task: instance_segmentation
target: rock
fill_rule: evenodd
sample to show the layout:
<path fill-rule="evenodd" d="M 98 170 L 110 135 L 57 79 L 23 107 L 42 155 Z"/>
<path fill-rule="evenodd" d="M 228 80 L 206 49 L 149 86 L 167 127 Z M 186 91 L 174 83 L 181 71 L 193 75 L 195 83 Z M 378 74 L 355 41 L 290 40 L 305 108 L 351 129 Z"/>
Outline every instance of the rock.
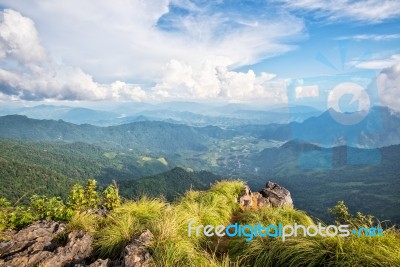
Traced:
<path fill-rule="evenodd" d="M 130 243 L 126 246 L 121 256 L 123 257 L 123 266 L 128 267 L 148 267 L 152 261 L 152 258 L 149 251 L 146 247 L 150 244 L 153 237 L 152 233 L 148 229 L 138 236 L 134 237 Z"/>
<path fill-rule="evenodd" d="M 281 207 L 288 206 L 293 207 L 293 202 L 289 191 L 283 187 L 275 183 L 269 181 L 266 185 L 261 191 L 252 193 L 247 185 L 243 190 L 242 194 L 239 198 L 239 202 L 242 208 L 258 208 L 271 206 L 276 207 Z"/>
<path fill-rule="evenodd" d="M 266 187 L 260 191 L 261 195 L 269 200 L 274 207 L 283 207 L 287 205 L 288 206 L 293 207 L 293 200 L 292 200 L 290 192 L 285 188 L 275 183 L 269 181 L 266 185 Z"/>
<path fill-rule="evenodd" d="M 63 247 L 56 239 L 57 235 L 63 232 L 66 228 L 65 224 L 51 221 L 43 221 L 37 222 L 18 232 L 10 236 L 10 241 L 0 242 L 0 266 L 14 267 L 29 266 L 47 266 L 51 267 L 64 266 L 72 266 L 77 263 L 82 262 L 92 254 L 92 236 L 81 231 L 74 231 L 68 234 L 67 241 Z"/>
<path fill-rule="evenodd" d="M 108 267 L 115 266 L 117 265 L 113 265 L 111 260 L 109 259 L 104 259 L 106 260 L 100 259 L 97 260 L 89 265 L 83 264 L 76 264 L 72 266 L 75 267 Z"/>
<path fill-rule="evenodd" d="M 152 258 L 150 252 L 147 248 L 153 239 L 152 233 L 148 230 L 132 238 L 131 242 L 126 246 L 119 259 L 112 261 L 109 259 L 97 259 L 92 258 L 92 247 L 93 239 L 92 235 L 81 230 L 69 232 L 65 242 L 61 243 L 57 237 L 66 229 L 66 224 L 49 221 L 37 222 L 18 232 L 10 231 L 7 234 L 8 241 L 0 242 L 0 267 L 16 267 L 31 266 L 54 267 L 113 267 L 148 267 L 152 262 Z"/>
<path fill-rule="evenodd" d="M 87 258 L 89 258 L 92 252 L 92 242 L 93 240 L 91 235 L 84 232 L 85 231 L 79 230 L 81 231 L 74 231 L 68 234 L 67 244 L 65 246 L 61 246 L 56 249 L 53 254 L 43 261 L 41 262 L 41 266 L 51 267 L 54 266 L 73 266 L 72 264 L 83 262 Z"/>
<path fill-rule="evenodd" d="M 271 205 L 271 204 L 268 198 L 263 197 L 259 192 L 254 192 L 252 196 L 253 202 L 257 204 L 255 206 L 259 208 L 263 207 L 267 207 Z"/>
<path fill-rule="evenodd" d="M 41 221 L 33 224 L 9 236 L 10 240 L 1 242 L 0 245 L 0 266 L 14 267 L 29 266 L 35 266 L 45 259 L 51 256 L 56 247 L 53 241 L 56 236 L 65 230 L 66 227 L 64 223 L 61 223 L 49 221 Z"/>
<path fill-rule="evenodd" d="M 242 207 L 245 208 L 251 207 L 253 204 L 252 198 L 252 194 L 249 187 L 247 186 L 246 185 L 242 192 L 242 196 L 239 198 L 239 202 Z"/>
<path fill-rule="evenodd" d="M 110 266 L 111 262 L 109 259 L 101 260 L 103 259 L 99 259 L 97 260 L 88 266 L 91 267 L 106 267 Z"/>

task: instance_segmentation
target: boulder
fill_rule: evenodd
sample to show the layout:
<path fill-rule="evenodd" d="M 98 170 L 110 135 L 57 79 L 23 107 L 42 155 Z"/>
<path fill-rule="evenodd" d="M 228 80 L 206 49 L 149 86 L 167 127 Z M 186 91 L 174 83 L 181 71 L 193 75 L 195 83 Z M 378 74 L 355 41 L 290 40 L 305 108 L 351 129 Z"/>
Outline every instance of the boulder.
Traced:
<path fill-rule="evenodd" d="M 66 227 L 64 223 L 60 223 L 51 221 L 39 221 L 9 236 L 9 240 L 0 243 L 0 266 L 14 267 L 29 266 L 36 266 L 45 259 L 51 256 L 56 247 L 53 241 L 56 236 L 65 230 Z"/>
<path fill-rule="evenodd" d="M 73 266 L 88 259 L 92 252 L 92 236 L 82 231 L 74 231 L 68 234 L 67 240 L 65 245 L 60 244 L 58 240 L 58 235 L 65 231 L 66 227 L 65 223 L 61 223 L 50 221 L 39 221 L 9 236 L 9 240 L 0 243 L 0 266 L 14 267 L 29 266 L 47 266 L 51 267 L 64 266 Z"/>
<path fill-rule="evenodd" d="M 249 187 L 247 186 L 245 186 L 242 192 L 242 194 L 240 198 L 239 197 L 239 202 L 242 207 L 245 208 L 251 207 L 253 205 L 252 194 Z"/>
<path fill-rule="evenodd" d="M 290 192 L 285 188 L 281 186 L 276 183 L 269 181 L 266 185 L 266 187 L 261 190 L 260 193 L 263 197 L 268 199 L 272 206 L 277 207 L 281 207 L 288 206 L 293 207 L 293 200 L 292 200 Z"/>
<path fill-rule="evenodd" d="M 123 257 L 123 266 L 128 267 L 149 267 L 152 261 L 152 258 L 148 249 L 147 248 L 151 242 L 153 238 L 152 234 L 148 229 L 138 236 L 135 236 L 129 244 L 125 248 L 121 256 Z"/>
<path fill-rule="evenodd" d="M 246 209 L 247 208 L 259 208 L 272 206 L 275 207 L 281 207 L 288 206 L 293 207 L 293 202 L 289 191 L 283 187 L 275 183 L 269 181 L 266 185 L 267 186 L 258 192 L 251 192 L 250 188 L 247 186 L 243 189 L 242 194 L 238 200 L 242 208 Z"/>
<path fill-rule="evenodd" d="M 73 231 L 68 234 L 67 243 L 65 246 L 61 246 L 56 249 L 50 256 L 41 262 L 41 266 L 51 267 L 54 266 L 72 266 L 77 263 L 84 261 L 91 256 L 92 250 L 92 244 L 93 240 L 91 235 L 84 232 L 85 231 L 79 230 L 81 231 Z"/>
<path fill-rule="evenodd" d="M 61 242 L 59 237 L 66 229 L 66 224 L 50 221 L 41 221 L 33 224 L 19 231 L 9 231 L 7 234 L 9 240 L 0 242 L 0 267 L 15 267 L 32 266 L 55 267 L 114 267 L 147 267 L 151 265 L 152 259 L 148 247 L 154 237 L 151 232 L 147 230 L 138 235 L 134 236 L 131 241 L 125 248 L 118 259 L 113 261 L 109 259 L 94 259 L 92 253 L 92 247 L 93 239 L 92 235 L 81 230 L 69 232 L 65 242 Z"/>

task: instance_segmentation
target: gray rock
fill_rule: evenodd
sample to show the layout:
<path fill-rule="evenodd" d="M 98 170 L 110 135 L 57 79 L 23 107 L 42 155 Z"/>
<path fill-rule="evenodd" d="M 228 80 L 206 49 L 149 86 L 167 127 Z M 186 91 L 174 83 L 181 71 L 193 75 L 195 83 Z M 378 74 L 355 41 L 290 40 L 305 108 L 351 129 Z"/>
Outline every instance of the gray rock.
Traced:
<path fill-rule="evenodd" d="M 83 262 L 87 258 L 89 258 L 92 252 L 92 242 L 93 240 L 91 235 L 86 233 L 82 231 L 74 231 L 68 234 L 67 244 L 65 246 L 61 246 L 56 249 L 53 254 L 41 262 L 41 266 L 46 266 L 50 267 L 55 266 L 72 266 L 76 263 Z"/>
<path fill-rule="evenodd" d="M 123 266 L 128 267 L 149 267 L 152 261 L 152 258 L 148 249 L 147 248 L 151 242 L 153 238 L 152 234 L 148 229 L 138 236 L 134 237 L 130 243 L 126 246 L 123 252 Z"/>
<path fill-rule="evenodd" d="M 272 206 L 275 207 L 282 207 L 286 206 L 293 207 L 293 202 L 289 191 L 283 187 L 275 183 L 269 181 L 266 185 L 267 186 L 258 192 L 251 192 L 249 187 L 247 186 L 243 189 L 242 194 L 238 200 L 242 208 L 246 209 L 247 208 L 259 208 Z"/>
<path fill-rule="evenodd" d="M 92 251 L 92 236 L 81 231 L 74 231 L 68 234 L 67 243 L 63 246 L 56 241 L 56 237 L 65 230 L 66 224 L 49 221 L 37 222 L 18 232 L 10 236 L 10 240 L 0 243 L 0 266 L 14 267 L 29 266 L 47 266 L 51 267 L 64 266 L 72 266 L 76 263 L 83 261 L 91 255 Z"/>
<path fill-rule="evenodd" d="M 247 186 L 245 186 L 242 192 L 242 194 L 240 198 L 239 197 L 239 202 L 242 207 L 245 208 L 251 207 L 253 205 L 252 194 L 250 188 Z"/>
<path fill-rule="evenodd" d="M 0 266 L 15 267 L 38 265 L 43 260 L 51 256 L 56 248 L 56 246 L 53 242 L 54 238 L 59 234 L 64 231 L 66 227 L 65 224 L 51 221 L 41 221 L 33 224 L 9 236 L 10 240 L 1 242 L 0 245 Z"/>
<path fill-rule="evenodd" d="M 260 191 L 260 194 L 265 198 L 267 198 L 274 207 L 281 207 L 288 206 L 293 207 L 293 200 L 292 200 L 290 192 L 285 188 L 275 183 L 269 181 L 266 185 L 266 187 Z"/>

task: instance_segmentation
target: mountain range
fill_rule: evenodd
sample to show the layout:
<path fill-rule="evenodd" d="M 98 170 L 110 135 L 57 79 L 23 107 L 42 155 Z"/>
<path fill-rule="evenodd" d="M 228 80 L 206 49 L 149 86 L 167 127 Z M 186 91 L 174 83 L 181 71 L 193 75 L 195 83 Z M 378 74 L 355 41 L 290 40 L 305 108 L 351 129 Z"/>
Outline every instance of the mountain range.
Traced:
<path fill-rule="evenodd" d="M 297 200 L 296 206 L 327 219 L 326 209 L 339 200 L 347 200 L 351 209 L 364 211 L 395 222 L 400 222 L 398 195 L 400 191 L 398 185 L 399 135 L 399 115 L 386 108 L 375 107 L 362 123 L 349 128 L 331 121 L 329 111 L 298 123 L 220 127 L 216 126 L 198 127 L 159 121 L 146 121 L 103 127 L 86 124 L 79 125 L 59 120 L 38 120 L 19 115 L 9 115 L 0 117 L 2 180 L 1 195 L 16 201 L 27 192 L 63 195 L 63 189 L 75 182 L 81 182 L 92 177 L 105 184 L 115 180 L 120 184 L 121 192 L 127 196 L 135 196 L 145 193 L 151 195 L 162 195 L 170 199 L 189 188 L 206 188 L 209 183 L 221 178 L 244 178 L 254 188 L 259 188 L 269 179 L 288 187 Z M 350 135 L 351 131 L 359 132 L 364 142 L 354 146 L 338 142 L 324 143 L 315 142 L 333 133 Z M 376 127 L 373 123 L 377 117 L 382 128 L 377 132 L 368 131 Z M 299 135 L 291 136 L 294 126 Z"/>

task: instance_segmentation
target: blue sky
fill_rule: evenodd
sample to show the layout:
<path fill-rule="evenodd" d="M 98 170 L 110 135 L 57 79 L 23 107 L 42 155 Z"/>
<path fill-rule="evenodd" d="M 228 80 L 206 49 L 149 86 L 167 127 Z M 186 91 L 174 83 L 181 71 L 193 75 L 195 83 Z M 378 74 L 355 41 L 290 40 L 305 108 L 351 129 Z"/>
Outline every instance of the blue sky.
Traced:
<path fill-rule="evenodd" d="M 376 72 L 383 95 L 379 101 L 393 108 L 400 107 L 393 99 L 399 97 L 400 27 L 400 1 L 369 1 L 341 0 L 333 4 L 323 0 L 206 1 L 172 0 L 64 1 L 44 1 L 0 0 L 0 99 L 7 101 L 133 101 L 155 102 L 178 100 L 279 104 L 288 102 L 287 80 L 322 76 L 369 70 Z M 300 88 L 298 94 L 306 92 Z M 326 103 L 326 93 L 322 98 Z"/>

